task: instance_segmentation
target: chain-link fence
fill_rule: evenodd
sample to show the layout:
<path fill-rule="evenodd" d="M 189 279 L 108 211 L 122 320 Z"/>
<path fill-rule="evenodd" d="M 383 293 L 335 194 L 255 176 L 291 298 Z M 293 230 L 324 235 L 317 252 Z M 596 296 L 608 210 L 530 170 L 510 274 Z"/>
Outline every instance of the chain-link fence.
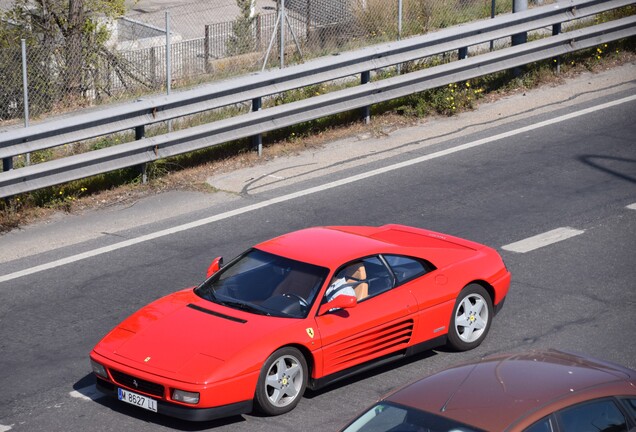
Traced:
<path fill-rule="evenodd" d="M 165 92 L 169 79 L 171 88 L 181 88 L 265 69 L 291 65 L 308 59 L 423 34 L 438 29 L 512 11 L 512 0 L 219 0 L 209 2 L 183 1 L 178 7 L 162 8 L 163 0 L 140 0 L 120 18 L 89 17 L 81 31 L 57 28 L 43 16 L 47 12 L 36 6 L 47 2 L 36 1 L 31 9 L 17 13 L 10 0 L 0 0 L 0 7 L 7 8 L 0 23 L 0 124 L 24 119 L 23 59 L 26 64 L 30 116 L 37 118 L 102 103 L 130 99 L 141 95 Z M 21 39 L 25 39 L 26 59 L 21 57 Z M 25 0 L 12 0 L 24 4 Z"/>

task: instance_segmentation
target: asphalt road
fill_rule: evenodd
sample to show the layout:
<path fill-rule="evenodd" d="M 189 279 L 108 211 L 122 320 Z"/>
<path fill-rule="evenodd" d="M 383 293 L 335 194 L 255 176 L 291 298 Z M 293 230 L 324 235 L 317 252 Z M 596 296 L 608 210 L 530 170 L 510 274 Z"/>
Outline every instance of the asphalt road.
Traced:
<path fill-rule="evenodd" d="M 365 179 L 323 189 L 319 185 L 442 151 L 631 95 L 602 95 L 551 114 L 529 115 L 521 120 L 358 166 L 355 170 L 335 173 L 238 199 L 223 201 L 202 210 L 154 224 L 123 230 L 105 239 L 93 240 L 0 265 L 3 274 L 167 228 L 313 188 L 314 192 L 193 228 L 0 283 L 0 431 L 130 431 L 197 430 L 234 431 L 338 430 L 351 417 L 392 388 L 445 367 L 492 353 L 537 348 L 554 348 L 587 353 L 636 369 L 636 269 L 635 258 L 636 245 L 636 100 L 434 158 L 377 174 Z M 316 392 L 308 392 L 294 412 L 274 418 L 246 415 L 208 423 L 189 423 L 156 416 L 100 396 L 95 391 L 87 356 L 93 345 L 124 317 L 153 299 L 203 280 L 209 260 L 220 254 L 229 259 L 256 242 L 305 226 L 340 224 L 378 225 L 386 223 L 401 223 L 429 228 L 485 243 L 499 250 L 513 276 L 510 294 L 486 341 L 474 351 L 459 354 L 439 349 L 356 377 Z M 581 231 L 578 235 L 525 253 L 508 251 L 505 246 L 564 226 Z"/>

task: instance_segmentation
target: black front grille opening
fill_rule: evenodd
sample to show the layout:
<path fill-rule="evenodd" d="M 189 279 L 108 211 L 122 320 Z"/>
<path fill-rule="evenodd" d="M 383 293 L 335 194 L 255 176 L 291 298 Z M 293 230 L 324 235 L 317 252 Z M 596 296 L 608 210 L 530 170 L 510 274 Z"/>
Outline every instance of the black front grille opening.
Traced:
<path fill-rule="evenodd" d="M 151 395 L 159 397 L 164 397 L 164 387 L 163 385 L 144 380 L 112 369 L 109 371 L 115 382 L 121 385 L 134 390 Z"/>

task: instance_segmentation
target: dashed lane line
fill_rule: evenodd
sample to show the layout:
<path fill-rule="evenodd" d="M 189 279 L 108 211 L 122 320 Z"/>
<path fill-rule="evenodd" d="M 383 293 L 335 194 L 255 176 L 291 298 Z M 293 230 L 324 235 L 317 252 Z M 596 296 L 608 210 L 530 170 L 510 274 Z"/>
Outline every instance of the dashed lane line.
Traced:
<path fill-rule="evenodd" d="M 636 94 L 624 98 L 581 110 L 489 137 L 481 139 L 384 167 L 358 174 L 353 176 L 277 197 L 205 218 L 124 241 L 22 270 L 0 276 L 0 283 L 48 270 L 138 244 L 176 233 L 195 228 L 267 207 L 338 187 L 417 164 L 449 155 L 535 130 L 636 100 Z M 514 144 L 516 140 L 509 141 Z"/>
<path fill-rule="evenodd" d="M 560 242 L 581 234 L 585 232 L 584 230 L 580 230 L 568 227 L 562 227 L 521 240 L 501 247 L 502 249 L 513 252 L 524 253 L 532 251 L 555 243 Z"/>
<path fill-rule="evenodd" d="M 625 208 L 632 210 L 636 210 L 636 203 L 634 203 L 629 205 Z"/>

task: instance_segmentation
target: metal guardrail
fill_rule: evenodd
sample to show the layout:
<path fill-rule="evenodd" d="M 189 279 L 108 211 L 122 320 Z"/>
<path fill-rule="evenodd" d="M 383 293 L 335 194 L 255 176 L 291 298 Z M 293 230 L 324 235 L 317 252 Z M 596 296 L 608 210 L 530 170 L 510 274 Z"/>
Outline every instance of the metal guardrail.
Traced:
<path fill-rule="evenodd" d="M 501 17 L 446 29 L 432 34 L 320 59 L 279 71 L 270 71 L 200 87 L 168 96 L 156 97 L 68 118 L 45 122 L 24 129 L 14 129 L 0 133 L 0 159 L 135 128 L 142 128 L 151 124 L 259 98 L 298 88 L 359 74 L 511 36 L 516 34 L 550 26 L 632 4 L 634 0 L 571 0 Z M 438 66 L 318 96 L 159 136 L 0 173 L 0 198 L 115 170 L 138 165 L 270 131 L 408 95 L 413 93 L 496 72 L 636 35 L 636 16 L 626 18 L 565 33 Z"/>

